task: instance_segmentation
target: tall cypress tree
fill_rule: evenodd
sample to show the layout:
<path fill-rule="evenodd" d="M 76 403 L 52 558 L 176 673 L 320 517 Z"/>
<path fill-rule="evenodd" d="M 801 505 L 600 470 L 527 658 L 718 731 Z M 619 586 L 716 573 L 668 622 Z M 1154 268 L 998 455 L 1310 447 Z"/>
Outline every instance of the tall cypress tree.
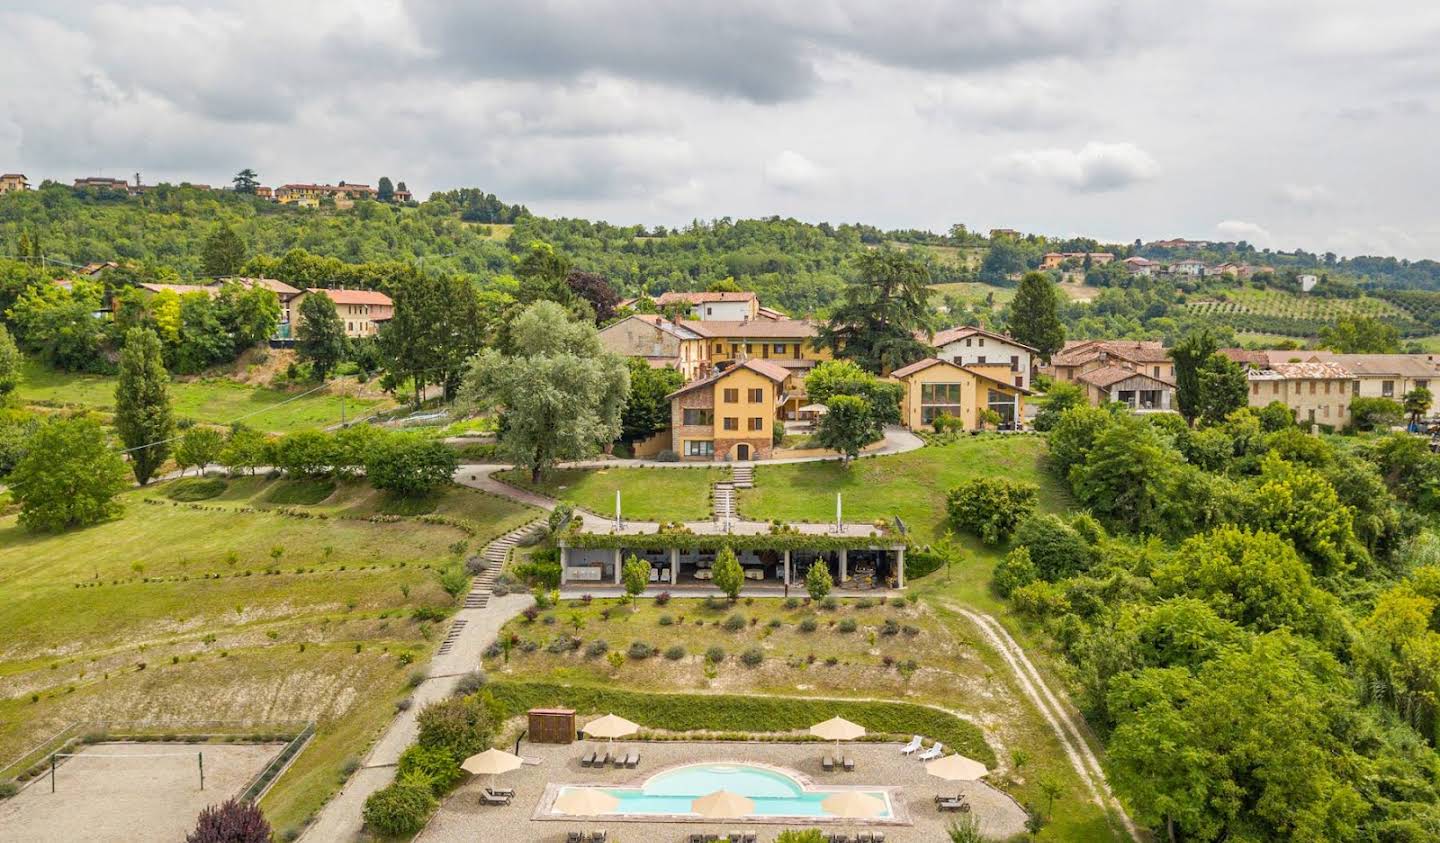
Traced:
<path fill-rule="evenodd" d="M 245 244 L 234 230 L 225 224 L 221 224 L 207 239 L 203 247 L 202 260 L 205 275 L 213 277 L 231 276 L 240 274 L 245 261 Z"/>
<path fill-rule="evenodd" d="M 1042 273 L 1032 272 L 1025 275 L 1010 306 L 1009 331 L 1014 338 L 1038 350 L 1042 358 L 1047 360 L 1064 346 L 1065 331 L 1059 315 L 1058 295 L 1054 283 Z"/>
<path fill-rule="evenodd" d="M 1217 343 L 1207 329 L 1201 329 L 1182 338 L 1171 350 L 1170 354 L 1174 364 L 1176 388 L 1175 396 L 1178 411 L 1191 425 L 1201 414 L 1202 410 L 1200 369 L 1217 351 Z"/>
<path fill-rule="evenodd" d="M 122 441 L 130 453 L 132 471 L 138 483 L 145 485 L 170 454 L 171 446 L 167 441 L 173 433 L 173 420 L 168 389 L 169 377 L 162 361 L 161 343 L 153 330 L 136 327 L 127 332 L 119 363 L 119 378 L 116 390 L 116 406 L 115 425 Z"/>

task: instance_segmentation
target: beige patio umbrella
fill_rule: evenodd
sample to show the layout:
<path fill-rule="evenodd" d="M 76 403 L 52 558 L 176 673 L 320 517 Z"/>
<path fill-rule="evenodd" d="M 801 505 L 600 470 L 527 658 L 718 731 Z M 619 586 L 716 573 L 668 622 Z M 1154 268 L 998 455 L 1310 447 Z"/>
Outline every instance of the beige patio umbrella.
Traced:
<path fill-rule="evenodd" d="M 722 790 L 693 800 L 691 810 L 702 817 L 714 819 L 729 819 L 745 817 L 753 814 L 755 807 L 753 800 L 741 795 Z"/>
<path fill-rule="evenodd" d="M 553 804 L 553 809 L 567 814 L 579 816 L 594 816 L 612 812 L 620 803 L 619 799 L 603 791 L 593 788 L 575 788 L 567 791 L 557 798 Z"/>
<path fill-rule="evenodd" d="M 814 725 L 808 730 L 811 735 L 836 742 L 836 752 L 839 753 L 839 742 L 854 740 L 864 736 L 866 732 L 864 727 L 837 716 L 829 720 Z"/>
<path fill-rule="evenodd" d="M 989 771 L 983 764 L 958 754 L 953 754 L 926 763 L 926 770 L 928 774 L 950 781 L 973 781 L 986 775 Z"/>
<path fill-rule="evenodd" d="M 520 757 L 505 751 L 492 748 L 468 758 L 461 764 L 461 769 L 475 775 L 489 775 L 491 779 L 491 788 L 495 783 L 495 777 L 500 774 L 512 771 L 521 767 L 524 761 Z"/>
<path fill-rule="evenodd" d="M 885 811 L 886 805 L 884 801 L 868 794 L 857 791 L 844 791 L 821 801 L 821 807 L 831 815 L 844 818 L 871 818 L 877 816 Z"/>
<path fill-rule="evenodd" d="M 584 726 L 584 732 L 589 737 L 609 739 L 612 743 L 614 739 L 628 736 L 633 734 L 639 730 L 639 725 L 625 719 L 612 714 L 608 714 Z"/>

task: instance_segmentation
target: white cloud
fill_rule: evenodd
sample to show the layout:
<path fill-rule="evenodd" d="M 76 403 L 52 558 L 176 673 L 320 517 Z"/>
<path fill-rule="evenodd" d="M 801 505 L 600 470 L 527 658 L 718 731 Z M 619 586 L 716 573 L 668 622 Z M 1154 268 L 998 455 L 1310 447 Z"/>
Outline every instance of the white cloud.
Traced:
<path fill-rule="evenodd" d="M 1284 203 L 1296 206 L 1307 207 L 1329 204 L 1333 197 L 1331 192 L 1326 186 L 1319 184 L 1298 184 L 1288 183 L 1281 186 L 1277 192 L 1278 198 Z"/>
<path fill-rule="evenodd" d="M 1133 143 L 1112 143 L 1092 142 L 1077 150 L 1058 148 L 1028 150 L 1011 153 L 996 160 L 992 171 L 1000 177 L 1022 182 L 1048 182 L 1079 192 L 1103 192 L 1120 189 L 1155 178 L 1161 172 L 1158 163 L 1145 151 Z"/>
<path fill-rule="evenodd" d="M 784 190 L 795 191 L 805 191 L 813 189 L 826 179 L 827 172 L 808 158 L 792 150 L 786 149 L 766 163 L 764 173 L 766 182 Z"/>
<path fill-rule="evenodd" d="M 1015 131 L 1053 129 L 1079 122 L 1085 115 L 1078 103 L 1063 96 L 1056 85 L 1046 80 L 1029 78 L 1008 80 L 1002 78 L 977 81 L 965 80 L 950 80 L 929 85 L 922 90 L 916 109 L 920 114 L 938 122 L 981 132 L 1000 130 Z"/>
<path fill-rule="evenodd" d="M 1271 232 L 1257 223 L 1237 220 L 1223 220 L 1215 226 L 1215 230 L 1220 239 L 1228 241 L 1245 241 L 1255 246 L 1263 248 L 1273 245 L 1274 238 Z"/>

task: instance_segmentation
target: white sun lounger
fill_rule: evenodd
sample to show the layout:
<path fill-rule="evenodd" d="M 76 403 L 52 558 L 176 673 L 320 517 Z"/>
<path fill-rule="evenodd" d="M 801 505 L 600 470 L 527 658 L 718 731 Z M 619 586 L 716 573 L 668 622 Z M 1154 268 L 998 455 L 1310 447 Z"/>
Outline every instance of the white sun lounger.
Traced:
<path fill-rule="evenodd" d="M 914 735 L 909 743 L 903 746 L 900 750 L 902 755 L 911 755 L 920 749 L 924 743 L 920 735 Z"/>
<path fill-rule="evenodd" d="M 933 760 L 940 757 L 943 753 L 943 743 L 937 742 L 934 746 L 920 754 L 917 758 L 922 761 L 926 761 Z"/>

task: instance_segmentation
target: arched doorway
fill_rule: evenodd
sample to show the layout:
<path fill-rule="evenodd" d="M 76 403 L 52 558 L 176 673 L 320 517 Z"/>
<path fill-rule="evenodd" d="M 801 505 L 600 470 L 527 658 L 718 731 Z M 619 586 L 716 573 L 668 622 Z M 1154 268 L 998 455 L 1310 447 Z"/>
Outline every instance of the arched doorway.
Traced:
<path fill-rule="evenodd" d="M 739 443 L 735 449 L 735 459 L 742 461 L 749 461 L 751 453 L 750 445 L 746 443 Z"/>

